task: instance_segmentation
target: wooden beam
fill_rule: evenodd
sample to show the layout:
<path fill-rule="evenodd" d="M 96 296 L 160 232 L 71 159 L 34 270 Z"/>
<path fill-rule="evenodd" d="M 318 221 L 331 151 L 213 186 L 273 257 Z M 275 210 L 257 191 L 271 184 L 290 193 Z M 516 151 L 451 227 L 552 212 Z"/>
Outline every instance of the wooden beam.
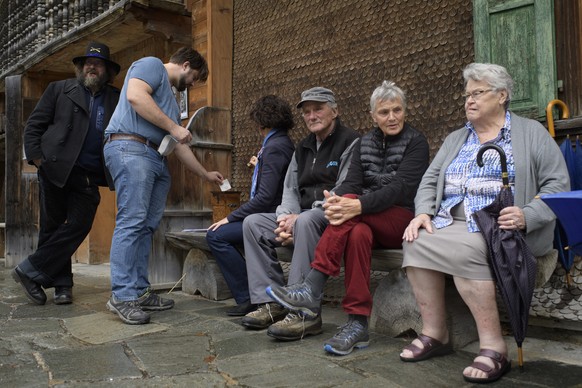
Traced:
<path fill-rule="evenodd" d="M 165 40 L 172 41 L 178 44 L 187 46 L 191 44 L 191 17 L 188 15 L 180 15 L 173 13 L 157 10 L 154 12 L 149 9 L 134 9 L 132 12 L 136 19 L 143 22 L 143 32 L 151 35 L 159 34 L 163 36 Z"/>
<path fill-rule="evenodd" d="M 207 7 L 208 41 L 208 60 L 210 69 L 210 73 L 208 81 L 209 89 L 209 105 L 216 107 L 232 108 L 232 84 L 233 38 L 233 0 L 208 0 Z"/>
<path fill-rule="evenodd" d="M 5 83 L 6 89 L 6 144 L 11 145 L 6 150 L 6 170 L 5 227 L 6 245 L 5 249 L 6 267 L 10 268 L 15 266 L 33 252 L 37 241 L 36 215 L 38 214 L 38 187 L 36 174 L 21 173 L 23 160 L 23 109 L 22 86 L 22 75 L 6 77 Z"/>

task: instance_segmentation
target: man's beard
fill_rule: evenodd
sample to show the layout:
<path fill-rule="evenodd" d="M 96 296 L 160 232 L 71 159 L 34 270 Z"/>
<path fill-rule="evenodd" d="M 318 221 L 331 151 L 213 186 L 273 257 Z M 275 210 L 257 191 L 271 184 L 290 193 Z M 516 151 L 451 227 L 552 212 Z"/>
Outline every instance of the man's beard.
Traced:
<path fill-rule="evenodd" d="M 178 82 L 178 85 L 176 85 L 176 89 L 179 93 L 180 92 L 184 91 L 187 87 L 186 83 L 185 82 L 185 77 L 181 76 Z"/>
<path fill-rule="evenodd" d="M 82 85 L 91 90 L 96 91 L 100 90 L 107 82 L 107 74 L 99 75 L 95 77 L 87 77 L 86 74 L 81 71 L 77 73 L 77 78 Z"/>

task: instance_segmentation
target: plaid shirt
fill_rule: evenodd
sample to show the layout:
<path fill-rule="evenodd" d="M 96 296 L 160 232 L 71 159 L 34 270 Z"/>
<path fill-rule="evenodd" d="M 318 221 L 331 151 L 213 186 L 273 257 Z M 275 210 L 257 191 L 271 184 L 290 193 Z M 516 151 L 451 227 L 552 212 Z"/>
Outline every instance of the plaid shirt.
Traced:
<path fill-rule="evenodd" d="M 463 202 L 466 219 L 469 232 L 479 232 L 479 228 L 473 218 L 472 214 L 492 203 L 502 188 L 500 156 L 495 150 L 489 150 L 483 154 L 483 168 L 479 167 L 476 160 L 477 154 L 482 145 L 479 141 L 478 136 L 472 124 L 468 121 L 465 126 L 469 132 L 469 136 L 460 150 L 457 156 L 448 167 L 445 174 L 445 185 L 443 198 L 438 212 L 432 221 L 438 230 L 452 224 L 453 220 L 451 209 L 456 205 Z M 505 151 L 510 185 L 512 192 L 515 179 L 515 169 L 511 143 L 511 123 L 509 110 L 507 111 L 504 125 L 495 139 L 484 144 L 492 143 L 498 145 Z"/>

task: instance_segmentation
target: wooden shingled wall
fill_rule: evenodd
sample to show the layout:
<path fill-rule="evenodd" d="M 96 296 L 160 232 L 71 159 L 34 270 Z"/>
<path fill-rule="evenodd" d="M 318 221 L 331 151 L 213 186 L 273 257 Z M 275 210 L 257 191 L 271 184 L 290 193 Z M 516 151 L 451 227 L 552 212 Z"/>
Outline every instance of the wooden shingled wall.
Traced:
<path fill-rule="evenodd" d="M 384 80 L 394 80 L 408 95 L 408 121 L 427 135 L 433 156 L 448 133 L 464 124 L 462 68 L 474 60 L 471 1 L 462 0 L 394 0 L 390 1 L 368 0 L 295 0 L 279 1 L 265 0 L 234 1 L 233 106 L 233 182 L 236 189 L 248 194 L 252 171 L 246 166 L 248 159 L 260 149 L 260 139 L 248 117 L 251 102 L 266 94 L 278 94 L 295 106 L 302 90 L 315 86 L 326 86 L 335 92 L 343 122 L 363 133 L 371 129 L 372 123 L 369 113 L 369 98 L 374 88 Z M 295 143 L 307 134 L 303 121 L 297 113 L 295 127 L 290 133 Z"/>

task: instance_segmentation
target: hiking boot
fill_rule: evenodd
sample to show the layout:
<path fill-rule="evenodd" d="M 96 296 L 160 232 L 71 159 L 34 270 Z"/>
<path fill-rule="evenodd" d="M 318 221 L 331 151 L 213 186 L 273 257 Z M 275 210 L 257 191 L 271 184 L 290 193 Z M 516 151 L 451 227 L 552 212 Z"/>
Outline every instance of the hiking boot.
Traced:
<path fill-rule="evenodd" d="M 238 304 L 232 308 L 228 310 L 227 310 L 226 314 L 229 316 L 244 316 L 249 313 L 257 309 L 257 306 L 253 304 L 249 300 L 240 304 Z"/>
<path fill-rule="evenodd" d="M 110 299 L 106 305 L 107 309 L 113 313 L 116 313 L 123 322 L 127 324 L 147 324 L 150 320 L 150 315 L 143 311 L 139 304 L 137 300 L 129 301 L 117 301 L 113 295 L 112 295 Z"/>
<path fill-rule="evenodd" d="M 279 303 L 290 310 L 299 312 L 301 314 L 311 318 L 316 318 L 321 313 L 321 302 L 322 296 L 321 294 L 317 296 L 313 294 L 309 285 L 305 283 L 298 283 L 296 284 L 282 287 L 282 286 L 275 285 L 267 287 L 266 293 Z"/>
<path fill-rule="evenodd" d="M 322 322 L 320 314 L 315 318 L 308 318 L 291 312 L 286 315 L 284 319 L 269 326 L 267 333 L 270 336 L 280 340 L 287 341 L 299 340 L 309 335 L 316 335 L 322 333 Z"/>
<path fill-rule="evenodd" d="M 284 319 L 289 310 L 276 303 L 270 302 L 265 304 L 260 305 L 256 310 L 249 313 L 242 318 L 241 324 L 246 327 L 253 329 L 264 329 L 268 327 L 272 324 L 281 320 Z"/>
<path fill-rule="evenodd" d="M 331 339 L 325 342 L 324 346 L 324 350 L 330 353 L 341 355 L 346 355 L 351 353 L 354 348 L 366 348 L 369 344 L 369 336 L 367 327 L 364 327 L 358 320 L 349 320 L 347 323 L 340 327 L 340 331 L 334 335 Z"/>
<path fill-rule="evenodd" d="M 139 297 L 137 301 L 142 310 L 147 311 L 160 311 L 170 309 L 174 306 L 174 300 L 170 299 L 161 298 L 149 287 L 144 294 Z"/>

